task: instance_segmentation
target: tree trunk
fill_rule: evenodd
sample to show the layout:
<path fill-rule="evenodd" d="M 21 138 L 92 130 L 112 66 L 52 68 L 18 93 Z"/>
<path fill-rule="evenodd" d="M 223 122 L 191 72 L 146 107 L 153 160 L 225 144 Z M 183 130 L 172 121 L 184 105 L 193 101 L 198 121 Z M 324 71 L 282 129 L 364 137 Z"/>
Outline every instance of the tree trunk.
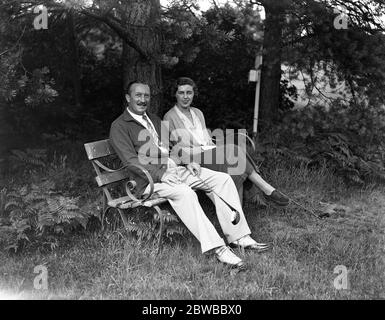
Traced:
<path fill-rule="evenodd" d="M 273 1 L 269 1 L 269 5 L 265 5 L 265 26 L 263 46 L 263 62 L 261 80 L 260 107 L 260 118 L 262 130 L 270 125 L 273 120 L 278 116 L 278 109 L 280 97 L 281 62 L 282 44 L 283 9 L 279 4 L 279 0 L 275 0 Z"/>
<path fill-rule="evenodd" d="M 124 90 L 131 81 L 136 80 L 149 84 L 151 91 L 151 101 L 150 112 L 159 114 L 161 112 L 162 94 L 161 68 L 159 62 L 158 63 L 161 50 L 161 37 L 159 31 L 158 24 L 160 20 L 160 5 L 159 0 L 129 0 L 126 7 L 125 18 L 126 27 L 135 39 L 135 41 L 142 49 L 146 53 L 147 57 L 143 57 L 140 53 L 123 41 L 123 68 Z"/>

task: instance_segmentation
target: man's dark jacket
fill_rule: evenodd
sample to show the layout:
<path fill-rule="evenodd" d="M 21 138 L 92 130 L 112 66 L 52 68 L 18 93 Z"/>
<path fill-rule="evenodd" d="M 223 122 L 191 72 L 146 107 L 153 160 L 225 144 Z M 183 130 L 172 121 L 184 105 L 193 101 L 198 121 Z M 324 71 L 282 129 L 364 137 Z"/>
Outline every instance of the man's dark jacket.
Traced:
<path fill-rule="evenodd" d="M 155 144 L 148 130 L 131 116 L 126 108 L 123 113 L 112 123 L 110 130 L 110 141 L 117 154 L 124 165 L 137 164 L 142 166 L 147 169 L 152 178 L 155 183 L 160 182 L 163 175 L 167 169 L 167 164 L 168 154 L 161 153 L 159 148 Z M 160 118 L 150 113 L 146 113 L 153 123 L 159 137 L 167 148 L 169 144 L 169 135 L 168 128 L 162 124 Z M 133 174 L 133 178 L 137 183 L 137 194 L 141 195 L 148 184 L 148 180 L 144 174 L 138 169 L 133 167 L 129 169 Z M 176 163 L 181 162 L 173 158 Z"/>

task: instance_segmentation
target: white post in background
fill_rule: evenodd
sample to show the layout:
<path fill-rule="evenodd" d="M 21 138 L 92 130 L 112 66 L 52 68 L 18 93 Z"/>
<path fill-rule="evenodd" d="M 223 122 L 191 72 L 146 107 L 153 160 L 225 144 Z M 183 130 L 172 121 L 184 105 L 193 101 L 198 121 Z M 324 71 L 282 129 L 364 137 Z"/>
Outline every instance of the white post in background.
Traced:
<path fill-rule="evenodd" d="M 262 61 L 262 55 L 257 55 L 255 61 L 255 69 L 249 71 L 249 82 L 256 82 L 255 103 L 254 109 L 253 126 L 253 140 L 256 140 L 258 127 L 259 102 L 260 94 L 261 73 Z"/>

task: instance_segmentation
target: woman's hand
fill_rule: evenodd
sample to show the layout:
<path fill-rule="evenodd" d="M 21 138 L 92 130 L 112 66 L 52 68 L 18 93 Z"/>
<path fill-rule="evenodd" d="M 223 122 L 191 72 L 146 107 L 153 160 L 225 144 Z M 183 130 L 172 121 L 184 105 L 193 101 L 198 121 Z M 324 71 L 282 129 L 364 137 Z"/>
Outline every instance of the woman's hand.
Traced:
<path fill-rule="evenodd" d="M 189 172 L 194 176 L 198 175 L 199 176 L 201 172 L 201 167 L 198 163 L 192 162 L 190 163 L 186 166 L 186 167 Z"/>

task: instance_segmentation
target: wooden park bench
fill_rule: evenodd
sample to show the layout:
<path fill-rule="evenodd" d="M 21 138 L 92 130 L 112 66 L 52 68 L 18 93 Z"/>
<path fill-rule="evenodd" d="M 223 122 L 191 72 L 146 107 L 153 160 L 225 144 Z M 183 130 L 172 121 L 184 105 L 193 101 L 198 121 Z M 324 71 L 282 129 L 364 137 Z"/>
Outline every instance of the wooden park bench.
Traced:
<path fill-rule="evenodd" d="M 95 178 L 98 185 L 102 189 L 104 194 L 103 199 L 103 205 L 102 224 L 106 212 L 111 208 L 117 209 L 119 213 L 126 231 L 128 228 L 128 221 L 127 216 L 129 209 L 140 207 L 153 207 L 159 215 L 160 220 L 158 244 L 158 253 L 161 248 L 161 242 L 164 229 L 165 213 L 159 207 L 160 204 L 167 202 L 167 199 L 159 197 L 154 191 L 154 182 L 148 171 L 142 166 L 135 164 L 131 164 L 124 166 L 121 165 L 118 169 L 113 169 L 105 164 L 109 162 L 114 158 L 117 158 L 115 151 L 107 139 L 84 144 L 87 155 L 93 166 L 97 174 Z M 132 180 L 132 171 L 129 169 L 135 167 L 140 169 L 147 178 L 150 186 L 150 192 L 142 197 L 138 198 L 132 193 L 137 184 L 135 180 Z M 111 188 L 119 183 L 125 192 L 125 195 L 114 198 L 112 195 Z"/>
<path fill-rule="evenodd" d="M 125 229 L 129 230 L 129 223 L 127 216 L 129 209 L 140 207 L 147 207 L 155 209 L 159 216 L 160 223 L 158 241 L 158 252 L 160 251 L 162 243 L 162 238 L 166 216 L 172 214 L 171 212 L 163 211 L 159 208 L 160 204 L 167 202 L 167 199 L 159 197 L 154 191 L 154 182 L 148 171 L 142 166 L 135 164 L 131 164 L 124 166 L 118 161 L 120 168 L 114 169 L 108 165 L 112 159 L 118 159 L 115 151 L 107 139 L 84 144 L 87 155 L 95 170 L 96 174 L 95 178 L 98 185 L 103 191 L 103 212 L 101 220 L 103 225 L 104 216 L 109 209 L 113 208 L 118 210 Z M 150 193 L 138 198 L 133 192 L 137 184 L 133 178 L 132 169 L 134 167 L 140 169 L 147 178 L 150 186 Z M 114 198 L 110 190 L 118 183 L 123 188 L 125 195 Z M 255 150 L 255 146 L 249 137 L 247 137 L 252 144 L 253 150 Z M 258 167 L 252 162 L 256 169 Z"/>

